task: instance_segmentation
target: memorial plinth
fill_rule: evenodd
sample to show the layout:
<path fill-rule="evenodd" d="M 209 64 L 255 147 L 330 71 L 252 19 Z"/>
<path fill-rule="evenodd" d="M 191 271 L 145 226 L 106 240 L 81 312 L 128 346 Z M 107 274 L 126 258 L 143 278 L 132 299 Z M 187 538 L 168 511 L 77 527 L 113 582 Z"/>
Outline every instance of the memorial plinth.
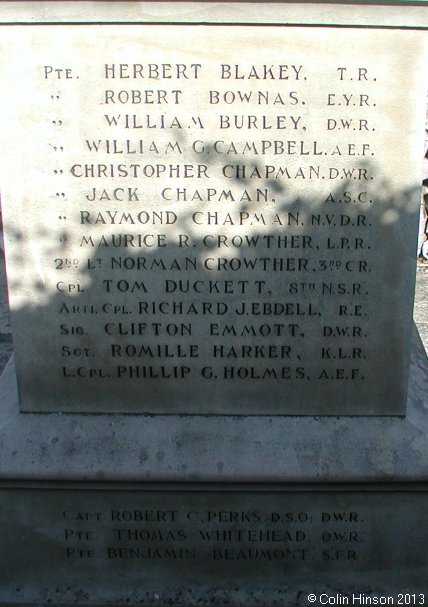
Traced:
<path fill-rule="evenodd" d="M 418 602 L 426 596 L 427 588 L 427 413 L 428 363 L 416 331 L 412 348 L 411 387 L 406 418 L 187 416 L 50 415 L 20 414 L 12 363 L 1 377 L 1 434 L 2 472 L 0 518 L 2 525 L 0 552 L 5 563 L 0 572 L 0 598 L 6 604 L 102 605 L 107 604 L 190 605 L 196 604 L 267 605 L 308 605 L 307 595 L 314 593 L 319 597 L 357 597 L 367 601 L 387 595 L 398 601 L 401 594 L 416 594 Z"/>
<path fill-rule="evenodd" d="M 411 325 L 426 87 L 421 77 L 428 60 L 427 7 L 238 3 L 77 3 L 9 3 L 5 4 L 0 36 L 2 93 L 0 184 L 15 355 L 0 379 L 0 603 L 23 605 L 237 605 L 379 604 L 380 595 L 396 604 L 423 604 L 427 596 L 428 367 L 426 353 Z"/>

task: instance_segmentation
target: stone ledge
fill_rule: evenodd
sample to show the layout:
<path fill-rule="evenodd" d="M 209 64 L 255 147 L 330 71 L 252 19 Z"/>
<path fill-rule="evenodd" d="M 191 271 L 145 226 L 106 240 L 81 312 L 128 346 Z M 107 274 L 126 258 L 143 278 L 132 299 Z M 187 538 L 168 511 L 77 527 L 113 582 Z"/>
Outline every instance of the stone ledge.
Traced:
<path fill-rule="evenodd" d="M 358 417 L 182 416 L 165 416 L 50 414 L 19 414 L 13 359 L 9 363 L 0 379 L 0 479 L 79 480 L 182 482 L 307 482 L 428 481 L 428 369 L 427 356 L 415 330 L 412 354 L 407 417 Z"/>

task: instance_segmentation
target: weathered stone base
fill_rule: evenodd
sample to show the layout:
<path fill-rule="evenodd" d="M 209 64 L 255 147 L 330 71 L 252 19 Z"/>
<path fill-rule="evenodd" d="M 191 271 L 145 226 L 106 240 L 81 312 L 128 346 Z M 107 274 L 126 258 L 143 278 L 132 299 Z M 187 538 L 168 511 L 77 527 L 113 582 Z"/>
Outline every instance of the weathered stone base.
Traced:
<path fill-rule="evenodd" d="M 1 488 L 0 519 L 3 527 L 0 540 L 2 566 L 0 574 L 0 597 L 9 604 L 24 602 L 89 605 L 107 604 L 186 605 L 306 605 L 308 593 L 350 596 L 394 596 L 397 602 L 398 593 L 427 593 L 428 485 L 294 485 L 274 486 L 187 485 L 59 484 L 12 483 Z"/>
<path fill-rule="evenodd" d="M 367 605 L 375 597 L 392 597 L 388 604 L 421 604 L 419 594 L 428 593 L 428 527 L 426 515 L 428 508 L 428 377 L 426 353 L 415 334 L 407 417 L 399 418 L 224 417 L 19 414 L 13 364 L 9 364 L 0 380 L 0 605 L 257 605 L 307 605 L 312 604 Z M 316 602 L 308 603 L 309 592 L 316 595 Z M 399 592 L 410 596 L 400 602 Z"/>

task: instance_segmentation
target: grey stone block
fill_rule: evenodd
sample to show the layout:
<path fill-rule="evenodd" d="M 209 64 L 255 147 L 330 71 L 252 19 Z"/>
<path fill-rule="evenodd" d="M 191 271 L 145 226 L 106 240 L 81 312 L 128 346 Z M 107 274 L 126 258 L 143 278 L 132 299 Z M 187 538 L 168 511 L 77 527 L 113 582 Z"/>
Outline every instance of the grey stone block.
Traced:
<path fill-rule="evenodd" d="M 102 480 L 141 481 L 145 480 L 170 481 L 292 482 L 383 481 L 428 480 L 427 398 L 428 394 L 427 357 L 416 330 L 414 336 L 406 417 L 375 417 L 371 419 L 357 417 L 183 416 L 89 415 L 75 414 L 20 414 L 12 360 L 1 377 L 0 394 L 0 440 L 2 477 L 11 479 L 34 478 L 46 480 Z"/>
<path fill-rule="evenodd" d="M 113 605 L 264 605 L 306 606 L 311 592 L 320 600 L 366 601 L 388 595 L 397 603 L 400 593 L 420 595 L 428 592 L 426 572 L 428 566 L 426 510 L 428 506 L 427 356 L 415 331 L 412 353 L 411 377 L 406 418 L 223 417 L 19 414 L 13 363 L 9 364 L 0 379 L 1 404 L 0 409 L 0 559 L 5 564 L 0 573 L 0 600 L 2 604 Z"/>

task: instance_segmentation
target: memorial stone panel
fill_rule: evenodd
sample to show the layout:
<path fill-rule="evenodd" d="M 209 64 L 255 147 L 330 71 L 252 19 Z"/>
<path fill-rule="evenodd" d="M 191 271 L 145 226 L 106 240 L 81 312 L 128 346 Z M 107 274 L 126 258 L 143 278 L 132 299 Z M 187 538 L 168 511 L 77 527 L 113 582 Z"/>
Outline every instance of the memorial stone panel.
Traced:
<path fill-rule="evenodd" d="M 10 487 L 2 489 L 0 551 L 4 565 L 0 573 L 0 597 L 4 600 L 51 600 L 70 603 L 79 599 L 79 604 L 107 601 L 168 604 L 222 604 L 226 596 L 228 604 L 254 604 L 247 600 L 256 589 L 253 599 L 259 604 L 291 604 L 287 591 L 296 587 L 309 590 L 334 588 L 338 580 L 354 591 L 355 601 L 334 604 L 369 604 L 371 593 L 387 589 L 394 598 L 389 604 L 424 604 L 427 566 L 425 513 L 428 493 L 413 488 L 399 493 L 365 488 L 289 488 L 258 488 L 197 487 L 174 489 L 111 489 L 101 486 L 93 489 L 45 488 L 28 490 Z M 402 593 L 410 590 L 413 594 L 411 602 L 394 594 L 397 590 Z"/>
<path fill-rule="evenodd" d="M 2 31 L 1 50 L 3 160 L 1 180 L 9 286 L 21 411 L 46 411 L 228 414 L 395 415 L 405 414 L 418 207 L 424 97 L 420 77 L 424 63 L 423 32 L 410 32 L 379 29 L 234 25 L 164 25 L 36 25 Z"/>

